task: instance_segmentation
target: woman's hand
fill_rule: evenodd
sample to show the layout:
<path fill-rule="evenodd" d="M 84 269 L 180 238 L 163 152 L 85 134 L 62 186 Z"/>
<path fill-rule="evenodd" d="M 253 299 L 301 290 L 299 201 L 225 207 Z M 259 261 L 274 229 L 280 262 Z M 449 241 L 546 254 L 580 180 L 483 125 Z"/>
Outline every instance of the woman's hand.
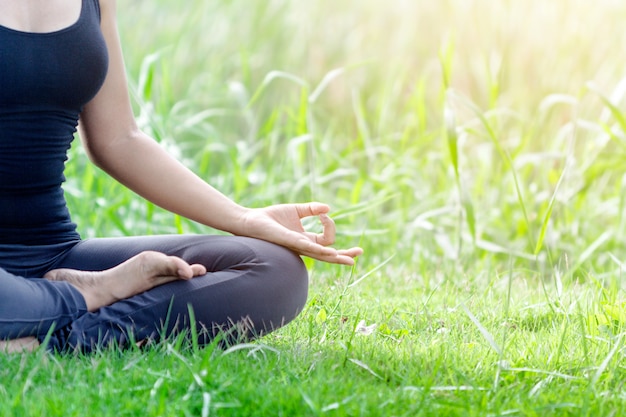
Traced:
<path fill-rule="evenodd" d="M 302 255 L 326 262 L 348 265 L 353 265 L 355 257 L 360 256 L 363 252 L 362 248 L 356 247 L 345 250 L 337 250 L 328 246 L 333 244 L 335 240 L 335 225 L 333 221 L 327 214 L 331 208 L 324 204 L 314 202 L 302 204 L 280 204 L 258 209 L 249 209 L 243 215 L 241 221 L 241 231 L 237 230 L 237 234 L 261 239 L 275 243 L 288 248 Z M 318 216 L 323 226 L 323 232 L 319 234 L 308 232 L 303 228 L 301 219 L 311 216 Z"/>

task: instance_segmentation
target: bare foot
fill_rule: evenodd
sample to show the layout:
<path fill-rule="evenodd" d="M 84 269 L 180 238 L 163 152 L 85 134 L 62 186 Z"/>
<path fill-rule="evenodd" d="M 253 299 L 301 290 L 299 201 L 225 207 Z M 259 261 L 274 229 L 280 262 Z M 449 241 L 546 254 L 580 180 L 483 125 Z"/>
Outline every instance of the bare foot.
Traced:
<path fill-rule="evenodd" d="M 113 268 L 103 271 L 82 271 L 70 269 L 58 269 L 50 271 L 44 275 L 44 278 L 55 281 L 65 281 L 75 286 L 84 297 L 88 311 L 94 311 L 102 307 L 143 292 L 160 285 L 180 279 L 187 280 L 206 273 L 206 268 L 198 264 L 190 265 L 182 259 L 157 252 L 145 251 Z"/>
<path fill-rule="evenodd" d="M 31 352 L 38 348 L 39 344 L 38 340 L 34 337 L 26 337 L 24 338 L 15 339 L 11 340 L 0 340 L 0 353 L 12 353 Z"/>

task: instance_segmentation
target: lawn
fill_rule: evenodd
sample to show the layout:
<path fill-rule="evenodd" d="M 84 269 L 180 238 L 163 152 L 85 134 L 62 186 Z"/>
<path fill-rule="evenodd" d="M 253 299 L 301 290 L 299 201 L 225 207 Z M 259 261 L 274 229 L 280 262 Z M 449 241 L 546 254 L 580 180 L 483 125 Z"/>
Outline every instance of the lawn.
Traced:
<path fill-rule="evenodd" d="M 626 3 L 613 0 L 506 0 L 347 0 L 287 1 L 119 0 L 119 22 L 136 113 L 141 127 L 203 178 L 241 204 L 256 207 L 277 203 L 315 200 L 330 203 L 338 228 L 337 247 L 359 245 L 366 251 L 353 269 L 306 260 L 311 275 L 310 298 L 302 314 L 290 325 L 255 342 L 222 349 L 215 344 L 201 349 L 174 339 L 143 350 L 104 351 L 88 356 L 52 355 L 45 352 L 0 356 L 0 416 L 618 416 L 626 414 L 625 359 L 626 300 L 622 276 L 626 260 L 626 75 L 624 61 Z M 66 197 L 83 237 L 168 233 L 218 233 L 147 204 L 92 166 L 76 140 L 66 170 Z M 306 225 L 314 231 L 320 227 L 314 220 Z"/>

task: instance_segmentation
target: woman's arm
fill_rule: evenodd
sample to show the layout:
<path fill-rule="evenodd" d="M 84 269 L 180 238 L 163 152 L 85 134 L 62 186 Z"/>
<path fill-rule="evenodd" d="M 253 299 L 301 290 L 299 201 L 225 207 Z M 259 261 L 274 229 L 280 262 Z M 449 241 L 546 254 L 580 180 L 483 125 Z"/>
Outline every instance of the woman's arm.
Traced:
<path fill-rule="evenodd" d="M 98 94 L 85 107 L 80 117 L 79 132 L 88 154 L 94 163 L 132 190 L 163 208 L 206 225 L 238 235 L 260 238 L 285 246 L 303 255 L 325 261 L 344 264 L 352 264 L 354 258 L 363 252 L 358 248 L 339 251 L 326 246 L 334 243 L 334 224 L 326 214 L 329 210 L 328 206 L 319 203 L 278 205 L 260 209 L 249 209 L 236 204 L 171 157 L 151 138 L 140 131 L 135 121 L 129 97 L 121 48 L 117 31 L 114 0 L 100 0 L 102 16 L 101 25 L 109 53 L 109 69 L 105 82 Z M 325 230 L 321 235 L 304 232 L 300 219 L 309 216 L 320 216 Z"/>
<path fill-rule="evenodd" d="M 134 118 L 128 94 L 124 65 L 115 20 L 115 0 L 100 0 L 102 16 L 102 28 L 109 54 L 109 70 L 103 86 L 95 98 L 86 105 L 81 115 L 79 131 L 90 158 L 100 167 L 122 183 L 156 204 L 189 218 L 222 230 L 227 230 L 243 214 L 244 209 L 237 205 L 215 190 L 171 157 L 152 139 L 139 130 Z M 207 209 L 198 210 L 199 206 Z"/>

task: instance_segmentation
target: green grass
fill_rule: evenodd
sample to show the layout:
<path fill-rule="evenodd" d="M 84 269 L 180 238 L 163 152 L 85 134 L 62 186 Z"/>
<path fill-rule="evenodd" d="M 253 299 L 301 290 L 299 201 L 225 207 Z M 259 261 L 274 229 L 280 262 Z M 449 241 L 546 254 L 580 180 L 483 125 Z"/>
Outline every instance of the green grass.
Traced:
<path fill-rule="evenodd" d="M 0 357 L 0 415 L 283 416 L 618 416 L 626 413 L 623 267 L 626 256 L 625 180 L 626 130 L 623 23 L 626 5 L 616 1 L 462 0 L 431 1 L 321 0 L 315 2 L 163 0 L 150 2 L 119 1 L 120 25 L 136 110 L 141 126 L 201 176 L 241 204 L 257 207 L 274 203 L 315 200 L 331 203 L 339 230 L 337 246 L 361 245 L 366 251 L 354 270 L 308 261 L 311 272 L 311 295 L 304 312 L 289 326 L 254 343 L 226 350 L 185 348 L 176 340 L 141 351 L 103 351 L 87 357 L 52 356 L 43 352 Z M 83 237 L 116 235 L 213 231 L 170 214 L 134 196 L 89 164 L 77 142 L 68 165 L 66 195 Z M 371 333 L 358 324 L 375 327 Z"/>

